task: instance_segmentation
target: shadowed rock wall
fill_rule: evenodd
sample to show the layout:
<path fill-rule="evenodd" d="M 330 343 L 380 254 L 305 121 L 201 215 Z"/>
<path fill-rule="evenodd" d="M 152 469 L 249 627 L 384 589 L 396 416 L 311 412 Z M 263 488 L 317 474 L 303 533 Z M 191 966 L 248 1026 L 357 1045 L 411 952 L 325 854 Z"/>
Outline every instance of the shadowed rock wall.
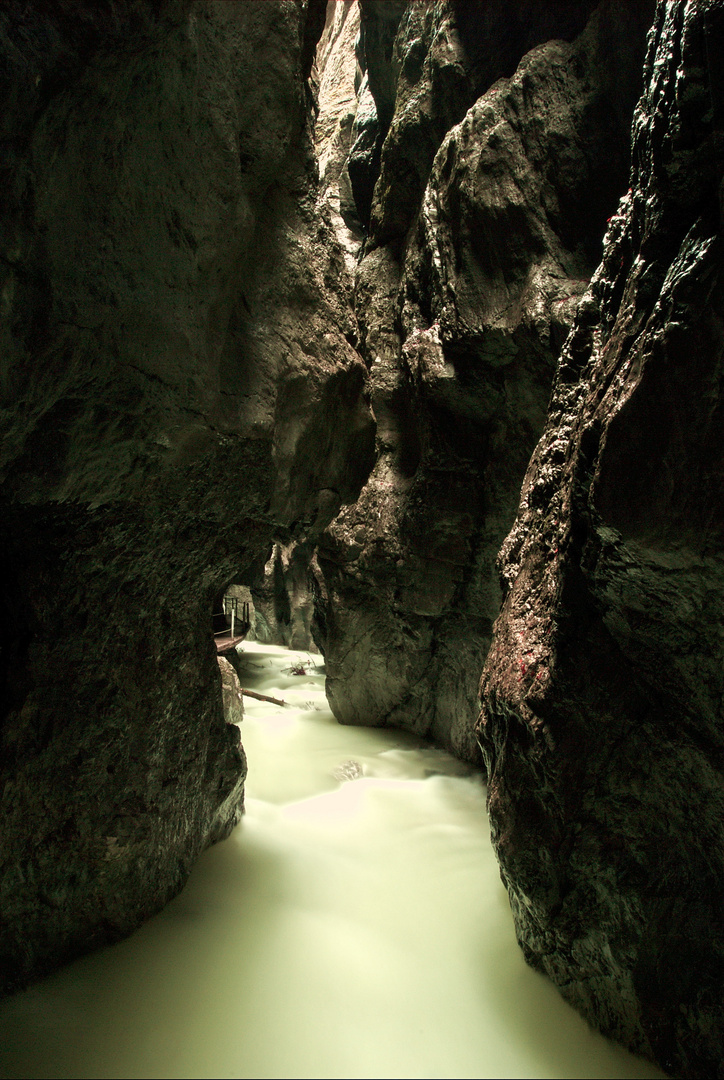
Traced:
<path fill-rule="evenodd" d="M 288 540 L 327 525 L 341 504 L 355 498 L 372 465 L 374 427 L 344 291 L 345 264 L 328 219 L 317 205 L 306 83 L 325 5 L 286 2 L 5 5 L 0 13 L 5 163 L 0 368 L 0 543 L 3 578 L 0 596 L 0 789 L 2 793 L 0 987 L 9 988 L 73 955 L 129 931 L 179 889 L 200 849 L 229 831 L 240 815 L 245 767 L 237 727 L 225 723 L 211 631 L 212 601 L 228 583 L 264 565 L 275 534 Z"/>
<path fill-rule="evenodd" d="M 378 424 L 378 463 L 358 502 L 344 510 L 320 541 L 317 635 L 325 651 L 328 697 L 336 716 L 344 722 L 399 726 L 431 737 L 469 760 L 479 760 L 474 734 L 479 676 L 501 599 L 495 557 L 515 514 L 527 462 L 543 427 L 556 358 L 598 259 L 605 223 L 628 183 L 630 123 L 640 89 L 645 35 L 653 14 L 652 4 L 573 4 L 457 4 L 413 3 L 404 10 L 387 63 L 397 93 L 371 202 L 369 233 L 355 277 L 355 305 L 362 349 L 371 371 L 373 406 Z M 363 4 L 369 24 L 377 9 Z"/>
<path fill-rule="evenodd" d="M 518 517 L 500 555 L 506 595 L 481 684 L 484 704 L 479 733 L 488 769 L 491 828 L 522 946 L 528 960 L 551 976 L 566 997 L 601 1029 L 681 1076 L 722 1076 L 724 925 L 721 902 L 724 883 L 723 665 L 724 642 L 723 479 L 724 250 L 723 241 L 724 91 L 720 72 L 724 46 L 724 3 L 660 3 L 645 66 L 645 90 L 634 117 L 631 189 L 610 221 L 601 264 L 580 306 L 560 361 L 546 428 L 526 475 Z"/>

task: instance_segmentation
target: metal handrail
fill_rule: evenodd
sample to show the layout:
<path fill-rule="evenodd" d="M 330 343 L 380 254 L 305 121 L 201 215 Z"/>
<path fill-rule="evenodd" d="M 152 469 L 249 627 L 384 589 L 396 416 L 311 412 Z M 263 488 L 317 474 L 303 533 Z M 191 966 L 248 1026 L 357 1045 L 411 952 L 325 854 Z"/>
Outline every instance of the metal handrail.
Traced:
<path fill-rule="evenodd" d="M 234 624 L 237 617 L 238 607 L 239 602 L 237 597 L 223 597 L 223 610 L 219 612 L 212 612 L 212 619 L 218 615 L 231 615 L 231 620 L 230 635 L 228 629 L 213 634 L 214 638 L 227 636 L 234 637 Z M 247 628 L 251 625 L 250 618 L 250 603 L 247 601 L 242 601 L 242 614 L 240 622 L 245 623 Z"/>

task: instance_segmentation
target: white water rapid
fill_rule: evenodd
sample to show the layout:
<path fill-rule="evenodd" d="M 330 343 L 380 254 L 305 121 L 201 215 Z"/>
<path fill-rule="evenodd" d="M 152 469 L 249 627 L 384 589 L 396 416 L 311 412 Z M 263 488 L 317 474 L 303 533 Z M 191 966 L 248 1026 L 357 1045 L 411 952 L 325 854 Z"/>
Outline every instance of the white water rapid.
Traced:
<path fill-rule="evenodd" d="M 245 687 L 289 701 L 294 707 L 282 708 L 246 698 L 242 736 L 249 760 L 246 818 L 230 839 L 204 853 L 181 896 L 129 939 L 80 960 L 0 1005 L 0 1075 L 12 1078 L 174 1078 L 661 1077 L 662 1073 L 594 1033 L 544 978 L 527 967 L 517 946 L 507 900 L 490 845 L 482 783 L 454 759 L 399 733 L 338 726 L 327 709 L 322 676 L 305 655 L 254 643 L 244 643 Z M 290 674 L 291 664 L 304 661 L 306 675 Z"/>

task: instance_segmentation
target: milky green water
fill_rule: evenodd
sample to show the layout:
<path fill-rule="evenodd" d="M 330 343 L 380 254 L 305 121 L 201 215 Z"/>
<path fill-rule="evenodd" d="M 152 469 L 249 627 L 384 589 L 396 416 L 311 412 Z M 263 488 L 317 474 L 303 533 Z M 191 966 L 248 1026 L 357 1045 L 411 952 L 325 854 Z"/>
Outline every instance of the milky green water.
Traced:
<path fill-rule="evenodd" d="M 448 756 L 398 734 L 338 726 L 327 709 L 321 673 L 289 674 L 291 661 L 306 655 L 246 642 L 244 686 L 293 702 L 287 710 L 246 699 L 242 737 L 249 759 L 246 818 L 231 838 L 203 855 L 182 895 L 128 940 L 80 960 L 22 994 L 0 1003 L 0 1074 L 6 1077 L 412 1078 L 421 1077 L 658 1077 L 664 1074 L 593 1033 L 544 978 L 527 967 L 516 944 L 507 900 L 490 845 L 482 783 Z M 352 759 L 364 775 L 349 781 L 336 780 L 333 771 Z"/>

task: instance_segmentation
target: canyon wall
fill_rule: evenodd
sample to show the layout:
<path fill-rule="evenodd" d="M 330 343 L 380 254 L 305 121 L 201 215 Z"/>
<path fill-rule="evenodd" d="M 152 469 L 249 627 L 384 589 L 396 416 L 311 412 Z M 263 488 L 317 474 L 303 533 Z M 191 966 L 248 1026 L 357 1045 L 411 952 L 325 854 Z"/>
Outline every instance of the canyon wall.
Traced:
<path fill-rule="evenodd" d="M 487 763 L 492 834 L 525 956 L 558 984 L 563 995 L 603 1031 L 656 1060 L 676 1076 L 723 1076 L 724 848 L 724 669 L 723 465 L 724 255 L 722 236 L 724 141 L 724 3 L 677 2 L 658 5 L 633 130 L 632 187 L 609 222 L 602 261 L 580 305 L 558 367 L 546 428 L 525 477 L 518 516 L 499 557 L 506 595 L 481 684 L 484 706 L 478 733 Z"/>
<path fill-rule="evenodd" d="M 374 434 L 365 367 L 354 347 L 354 320 L 345 294 L 345 256 L 318 201 L 310 122 L 314 104 L 307 77 L 324 20 L 323 2 L 74 3 L 5 5 L 0 12 L 3 112 L 2 343 L 0 347 L 0 542 L 2 570 L 0 646 L 0 781 L 3 827 L 0 837 L 0 989 L 10 988 L 74 955 L 129 931 L 179 890 L 198 851 L 230 830 L 241 813 L 245 764 L 236 724 L 226 724 L 211 629 L 212 602 L 230 580 L 248 577 L 265 564 L 275 536 L 288 542 L 324 529 L 342 504 L 355 499 L 373 463 Z"/>
<path fill-rule="evenodd" d="M 328 699 L 340 721 L 407 728 L 487 766 L 492 832 L 524 952 L 597 1027 L 682 1076 L 721 1075 L 722 868 L 722 216 L 724 2 L 659 3 L 641 77 L 654 2 L 396 1 L 216 0 L 110 0 L 103 8 L 77 1 L 0 8 L 3 165 L 0 352 L 0 792 L 4 826 L 0 839 L 0 992 L 135 927 L 179 889 L 199 851 L 231 830 L 242 809 L 245 768 L 234 673 L 215 663 L 211 607 L 231 581 L 255 587 L 273 632 L 304 648 L 310 628 L 325 651 Z"/>
<path fill-rule="evenodd" d="M 316 579 L 316 636 L 324 650 L 330 706 L 341 722 L 397 726 L 425 735 L 473 762 L 480 759 L 473 729 L 478 712 L 478 683 L 501 598 L 495 558 L 515 515 L 526 466 L 543 426 L 558 353 L 598 261 L 605 224 L 628 184 L 630 125 L 641 82 L 645 35 L 654 13 L 651 3 L 458 3 L 379 4 L 362 1 L 358 111 L 350 130 L 348 168 L 363 244 L 355 274 L 355 302 L 361 349 L 370 369 L 373 406 L 378 425 L 378 462 L 359 500 L 345 509 L 321 538 Z"/>

